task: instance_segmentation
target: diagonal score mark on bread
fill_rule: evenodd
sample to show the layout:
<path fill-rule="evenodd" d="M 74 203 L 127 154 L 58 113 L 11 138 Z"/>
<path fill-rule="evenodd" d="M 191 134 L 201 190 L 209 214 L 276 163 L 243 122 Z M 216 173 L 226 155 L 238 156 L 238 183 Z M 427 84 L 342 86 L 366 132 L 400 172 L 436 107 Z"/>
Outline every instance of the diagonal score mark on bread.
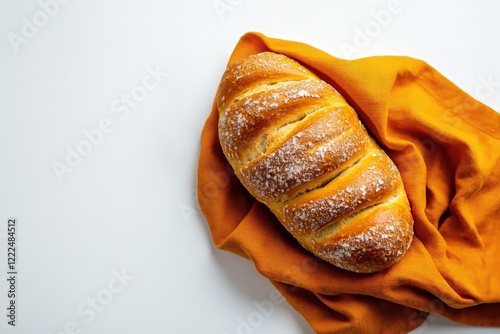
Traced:
<path fill-rule="evenodd" d="M 219 115 L 219 137 L 222 149 L 240 181 L 257 200 L 268 206 L 282 224 L 305 248 L 317 256 L 343 269 L 366 273 L 380 271 L 399 261 L 409 247 L 413 234 L 413 222 L 408 201 L 400 175 L 395 165 L 364 128 L 354 110 L 337 91 L 304 67 L 286 56 L 270 52 L 263 52 L 229 64 L 221 80 L 216 98 Z"/>

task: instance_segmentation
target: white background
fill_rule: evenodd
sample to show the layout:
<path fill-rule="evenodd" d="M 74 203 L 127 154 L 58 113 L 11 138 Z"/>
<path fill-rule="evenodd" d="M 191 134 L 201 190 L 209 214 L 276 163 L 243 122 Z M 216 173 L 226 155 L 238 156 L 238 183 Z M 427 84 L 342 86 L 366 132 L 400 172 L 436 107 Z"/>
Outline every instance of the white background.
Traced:
<path fill-rule="evenodd" d="M 390 6 L 390 1 L 309 1 L 219 0 L 162 1 L 116 0 L 92 1 L 74 0 L 43 9 L 56 0 L 0 0 L 0 270 L 0 305 L 7 305 L 6 260 L 6 218 L 18 217 L 18 327 L 8 327 L 5 306 L 0 307 L 0 333 L 211 333 L 309 334 L 313 331 L 288 304 L 273 303 L 273 310 L 259 317 L 255 302 L 269 301 L 275 288 L 256 271 L 248 260 L 214 248 L 205 221 L 197 209 L 195 176 L 201 129 L 209 113 L 217 84 L 238 38 L 247 31 L 259 31 L 269 36 L 305 42 L 339 57 L 354 58 L 375 55 L 407 55 L 427 61 L 470 94 L 500 111 L 499 21 L 500 1 L 400 1 L 397 12 L 380 24 L 375 17 Z M 494 330 L 467 328 L 433 316 L 415 333 L 486 333 Z M 58 180 L 53 164 L 66 165 L 68 151 L 79 149 L 87 154 Z M 148 93 L 128 114 L 122 96 L 133 93 Z M 108 133 L 94 137 L 95 145 L 85 147 L 85 131 L 93 134 L 102 122 L 108 122 Z M 359 33 L 371 28 L 368 40 L 360 40 Z M 343 51 L 347 45 L 358 48 L 352 54 Z M 149 72 L 160 72 L 155 82 Z M 35 31 L 25 27 L 36 22 Z M 95 311 L 90 305 L 96 299 Z"/>

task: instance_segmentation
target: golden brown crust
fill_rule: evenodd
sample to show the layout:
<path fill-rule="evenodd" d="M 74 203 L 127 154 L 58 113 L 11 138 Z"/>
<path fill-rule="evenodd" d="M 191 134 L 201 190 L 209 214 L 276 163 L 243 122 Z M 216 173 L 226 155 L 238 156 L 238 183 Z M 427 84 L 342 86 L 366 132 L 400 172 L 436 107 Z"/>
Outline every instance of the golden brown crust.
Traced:
<path fill-rule="evenodd" d="M 281 127 L 301 119 L 318 109 L 335 103 L 341 103 L 342 99 L 332 88 L 321 81 L 315 80 L 290 81 L 272 85 L 264 84 L 259 86 L 259 90 L 241 95 L 228 106 L 227 110 L 221 109 L 220 122 L 220 128 L 228 131 L 220 131 L 221 142 L 228 157 L 235 163 L 247 161 L 263 150 L 260 140 L 274 133 Z"/>
<path fill-rule="evenodd" d="M 300 196 L 276 207 L 275 212 L 281 219 L 282 224 L 293 234 L 300 236 L 312 233 L 317 231 L 334 221 L 338 221 L 360 210 L 391 197 L 400 185 L 398 181 L 397 171 L 389 161 L 387 156 L 381 152 L 373 150 L 368 153 L 343 173 L 324 186 L 311 191 L 304 196 Z"/>
<path fill-rule="evenodd" d="M 216 98 L 219 111 L 219 137 L 223 151 L 241 182 L 256 199 L 267 205 L 289 232 L 307 249 L 317 256 L 341 268 L 356 272 L 372 272 L 379 271 L 397 262 L 409 247 L 413 234 L 413 221 L 403 184 L 397 168 L 366 131 L 354 111 L 337 91 L 298 63 L 285 56 L 269 52 L 262 52 L 229 65 L 221 80 Z"/>
<path fill-rule="evenodd" d="M 233 64 L 226 71 L 221 80 L 216 98 L 218 110 L 224 110 L 227 105 L 233 101 L 236 96 L 241 94 L 258 84 L 271 84 L 280 81 L 308 79 L 312 74 L 304 68 L 296 66 L 295 62 L 278 54 L 272 53 L 262 53 Z"/>
<path fill-rule="evenodd" d="M 413 234 L 413 225 L 409 223 L 413 221 L 409 210 L 405 192 L 387 201 L 364 210 L 351 219 L 356 222 L 343 222 L 341 227 L 336 232 L 314 240 L 304 241 L 304 246 L 319 257 L 337 266 L 351 271 L 365 273 L 380 271 L 399 261 L 410 246 Z"/>

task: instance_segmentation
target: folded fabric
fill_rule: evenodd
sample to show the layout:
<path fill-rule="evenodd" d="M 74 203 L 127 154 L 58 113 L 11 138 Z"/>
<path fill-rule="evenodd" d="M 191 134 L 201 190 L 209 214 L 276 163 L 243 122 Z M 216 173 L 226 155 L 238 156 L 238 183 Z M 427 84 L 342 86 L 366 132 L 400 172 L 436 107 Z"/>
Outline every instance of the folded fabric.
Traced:
<path fill-rule="evenodd" d="M 198 171 L 198 200 L 216 246 L 249 259 L 260 273 L 268 278 L 317 333 L 399 333 L 411 331 L 421 325 L 429 314 L 438 314 L 460 323 L 479 326 L 500 326 L 500 226 L 500 114 L 471 97 L 423 61 L 407 57 L 382 56 L 351 60 L 340 59 L 303 43 L 270 38 L 254 32 L 243 35 L 228 62 L 233 62 L 247 55 L 268 51 L 285 54 L 306 66 L 339 91 L 355 109 L 363 123 L 396 164 L 401 173 L 410 201 L 415 222 L 415 237 L 407 254 L 394 266 L 376 274 L 358 274 L 339 269 L 315 258 L 296 242 L 264 205 L 255 201 L 239 183 L 222 153 L 218 138 L 218 113 L 214 104 L 202 132 Z"/>

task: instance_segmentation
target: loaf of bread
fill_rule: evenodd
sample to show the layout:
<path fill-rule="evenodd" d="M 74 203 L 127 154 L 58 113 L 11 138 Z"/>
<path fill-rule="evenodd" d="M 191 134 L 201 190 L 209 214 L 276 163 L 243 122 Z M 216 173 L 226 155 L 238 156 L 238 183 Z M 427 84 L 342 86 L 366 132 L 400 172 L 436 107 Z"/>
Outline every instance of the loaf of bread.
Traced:
<path fill-rule="evenodd" d="M 408 200 L 400 174 L 395 165 L 362 125 L 355 111 L 335 89 L 296 61 L 283 55 L 271 52 L 262 52 L 229 64 L 219 84 L 216 99 L 219 116 L 219 139 L 223 151 L 238 178 L 251 195 L 268 207 L 281 223 L 302 246 L 317 257 L 345 270 L 362 273 L 378 272 L 399 261 L 409 247 L 413 236 L 413 221 Z"/>

